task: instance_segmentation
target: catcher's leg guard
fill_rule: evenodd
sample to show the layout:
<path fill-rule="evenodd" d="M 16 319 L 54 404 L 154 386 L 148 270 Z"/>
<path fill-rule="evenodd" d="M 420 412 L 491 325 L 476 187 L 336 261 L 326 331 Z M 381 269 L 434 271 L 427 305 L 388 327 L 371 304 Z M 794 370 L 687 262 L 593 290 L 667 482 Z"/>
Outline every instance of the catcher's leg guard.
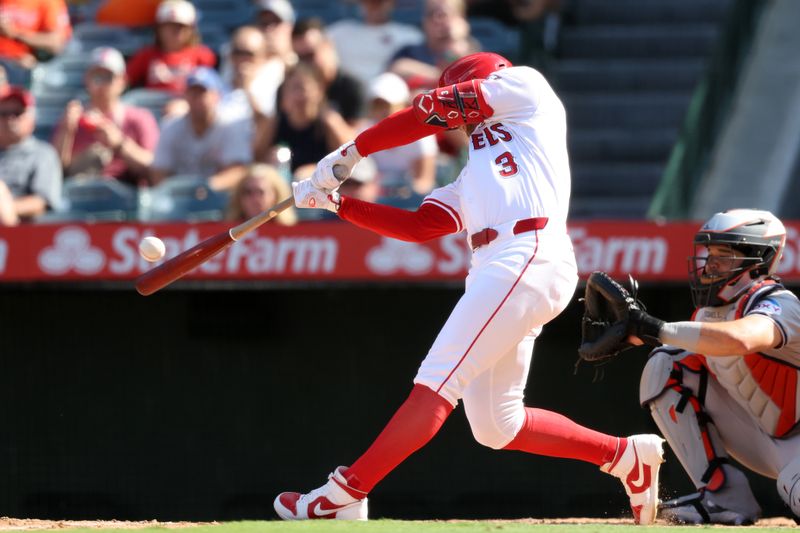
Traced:
<path fill-rule="evenodd" d="M 694 484 L 702 492 L 696 496 L 665 502 L 662 506 L 662 517 L 682 522 L 699 523 L 752 523 L 760 514 L 760 508 L 754 497 L 744 474 L 729 463 L 727 452 L 718 432 L 704 406 L 710 376 L 699 356 L 664 347 L 653 352 L 643 372 L 640 387 L 640 402 L 648 406 L 655 421 Z"/>
<path fill-rule="evenodd" d="M 780 496 L 789 507 L 794 515 L 796 522 L 800 517 L 800 457 L 798 457 L 783 468 L 780 472 L 777 481 L 777 486 Z"/>

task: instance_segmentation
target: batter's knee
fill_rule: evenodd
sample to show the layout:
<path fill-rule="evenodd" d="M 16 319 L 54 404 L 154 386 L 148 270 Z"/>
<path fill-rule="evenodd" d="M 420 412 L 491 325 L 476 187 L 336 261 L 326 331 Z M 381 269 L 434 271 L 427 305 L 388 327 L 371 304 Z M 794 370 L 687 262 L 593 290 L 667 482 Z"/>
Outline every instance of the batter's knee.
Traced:
<path fill-rule="evenodd" d="M 511 405 L 498 406 L 485 402 L 470 401 L 464 398 L 465 411 L 475 440 L 482 445 L 494 449 L 503 449 L 514 439 L 522 427 L 525 419 L 525 412 L 522 402 L 515 402 Z"/>

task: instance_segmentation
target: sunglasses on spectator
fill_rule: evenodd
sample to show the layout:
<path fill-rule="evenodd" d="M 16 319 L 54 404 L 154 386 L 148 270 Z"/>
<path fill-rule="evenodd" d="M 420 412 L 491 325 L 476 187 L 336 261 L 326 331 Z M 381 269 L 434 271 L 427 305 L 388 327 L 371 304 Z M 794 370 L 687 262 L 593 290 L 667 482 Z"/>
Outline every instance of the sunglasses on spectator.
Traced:
<path fill-rule="evenodd" d="M 239 48 L 235 48 L 231 50 L 231 55 L 236 56 L 252 58 L 256 56 L 256 51 L 245 49 Z"/>
<path fill-rule="evenodd" d="M 265 28 L 275 26 L 284 22 L 278 17 L 270 12 L 266 12 L 257 19 L 256 24 L 258 27 Z"/>
<path fill-rule="evenodd" d="M 243 195 L 248 196 L 263 195 L 267 192 L 265 189 L 261 188 L 253 187 L 254 188 L 249 187 L 245 187 L 244 189 L 243 187 Z"/>
<path fill-rule="evenodd" d="M 99 71 L 91 73 L 88 77 L 88 80 L 93 83 L 100 84 L 108 84 L 112 81 L 114 76 L 111 72 L 105 71 Z"/>
<path fill-rule="evenodd" d="M 14 110 L 0 110 L 0 117 L 5 119 L 10 118 L 19 118 L 25 113 L 26 109 L 18 109 Z"/>

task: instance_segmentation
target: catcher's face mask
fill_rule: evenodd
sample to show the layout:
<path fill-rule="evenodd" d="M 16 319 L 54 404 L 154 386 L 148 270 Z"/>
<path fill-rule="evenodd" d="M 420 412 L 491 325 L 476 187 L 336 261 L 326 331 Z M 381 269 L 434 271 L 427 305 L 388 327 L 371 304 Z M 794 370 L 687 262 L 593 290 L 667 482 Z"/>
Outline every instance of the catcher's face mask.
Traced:
<path fill-rule="evenodd" d="M 722 294 L 725 288 L 738 285 L 743 278 L 747 279 L 746 286 L 751 282 L 751 276 L 744 276 L 763 261 L 760 257 L 750 257 L 744 251 L 735 249 L 727 245 L 709 245 L 695 244 L 695 254 L 689 258 L 689 267 L 690 283 L 693 302 L 696 308 L 710 306 L 726 305 L 732 298 L 725 298 Z M 738 295 L 741 291 L 736 290 L 732 296 Z"/>

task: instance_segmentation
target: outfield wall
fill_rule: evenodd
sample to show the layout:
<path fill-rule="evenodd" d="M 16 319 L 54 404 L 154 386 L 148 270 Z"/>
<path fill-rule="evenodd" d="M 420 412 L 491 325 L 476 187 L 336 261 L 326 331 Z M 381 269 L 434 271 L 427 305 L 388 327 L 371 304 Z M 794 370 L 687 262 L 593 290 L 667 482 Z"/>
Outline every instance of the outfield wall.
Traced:
<path fill-rule="evenodd" d="M 134 292 L 5 286 L 0 299 L 2 346 L 0 389 L 0 517 L 224 520 L 274 517 L 270 502 L 279 491 L 316 488 L 336 465 L 350 463 L 368 445 L 409 392 L 415 370 L 460 293 L 458 288 L 392 287 L 209 291 L 168 290 L 145 299 Z M 619 516 L 627 506 L 621 484 L 583 463 L 485 449 L 472 440 L 462 408 L 457 409 L 435 440 L 388 477 L 371 495 L 371 516 L 401 518 Z M 528 392 L 528 404 L 556 410 L 603 431 L 623 434 L 656 430 L 647 413 L 638 407 L 638 377 L 647 353 L 633 350 L 605 367 L 605 379 L 592 384 L 593 372 L 585 367 L 573 376 L 581 309 L 576 301 L 545 330 L 537 345 Z M 691 302 L 684 286 L 645 287 L 641 294 L 653 313 L 668 319 L 685 318 Z M 755 490 L 768 515 L 782 512 L 772 480 L 756 480 Z M 690 485 L 671 454 L 661 482 L 675 491 L 686 491 Z"/>

